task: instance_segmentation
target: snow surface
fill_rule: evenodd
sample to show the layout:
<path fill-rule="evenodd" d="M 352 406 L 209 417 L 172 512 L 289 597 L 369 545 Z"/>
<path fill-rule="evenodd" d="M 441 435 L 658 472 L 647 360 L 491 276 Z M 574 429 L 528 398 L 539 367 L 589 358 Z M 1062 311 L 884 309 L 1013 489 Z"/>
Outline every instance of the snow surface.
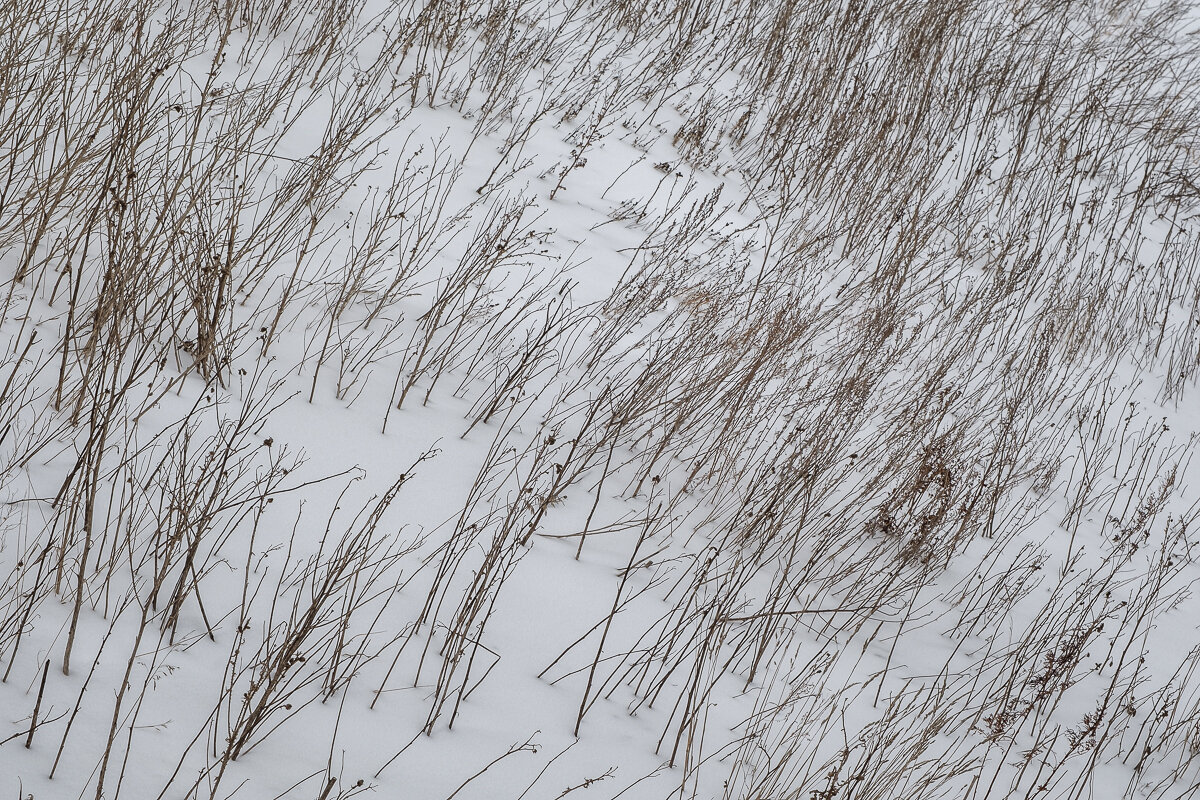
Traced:
<path fill-rule="evenodd" d="M 700 32 L 683 44 L 673 12 L 612 2 L 288 6 L 14 7 L 5 34 L 12 68 L 2 103 L 10 192 L 0 203 L 0 263 L 4 275 L 0 509 L 0 798 L 563 798 L 1185 798 L 1200 790 L 1200 694 L 1193 454 L 1200 298 L 1194 143 L 1196 64 L 1182 10 L 1098 8 L 1054 18 L 971 5 L 939 40 L 924 12 L 898 4 L 777 14 L 754 3 L 679 5 Z M 790 19 L 793 75 L 772 84 L 755 71 L 774 21 Z M 991 42 L 1010 72 L 971 82 L 962 65 Z M 773 110 L 787 96 L 824 110 L 787 132 Z M 18 86 L 50 86 L 57 116 L 19 95 Z M 1150 78 L 1128 66 L 1135 43 L 1149 50 Z M 747 55 L 734 53 L 739 21 L 755 29 Z M 327 45 L 293 80 L 296 52 Z M 144 126 L 136 146 L 121 145 L 126 119 Z M 864 51 L 844 53 L 855 12 Z M 271 86 L 291 86 L 288 102 L 269 108 Z M 275 240 L 255 227 L 265 220 L 292 232 Z M 271 708 L 257 727 L 239 723 L 252 708 Z M 817 82 L 817 66 L 855 77 Z M 500 85 L 506 58 L 521 80 Z"/>

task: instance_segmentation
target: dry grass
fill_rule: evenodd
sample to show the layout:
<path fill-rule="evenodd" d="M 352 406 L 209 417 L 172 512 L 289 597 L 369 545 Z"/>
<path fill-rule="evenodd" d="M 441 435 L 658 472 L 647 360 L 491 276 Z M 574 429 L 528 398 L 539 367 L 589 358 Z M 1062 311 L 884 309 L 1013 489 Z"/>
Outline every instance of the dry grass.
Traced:
<path fill-rule="evenodd" d="M 139 713 L 170 657 L 205 637 L 228 649 L 224 675 L 194 740 L 154 759 L 177 765 L 159 796 L 226 797 L 233 764 L 317 704 L 358 702 L 349 689 L 370 666 L 374 707 L 401 677 L 430 691 L 412 734 L 451 728 L 506 654 L 489 627 L 525 553 L 578 508 L 576 559 L 600 535 L 629 547 L 606 606 L 542 675 L 571 692 L 576 736 L 599 702 L 618 700 L 653 719 L 680 798 L 719 788 L 726 798 L 1085 797 L 1121 763 L 1129 797 L 1182 798 L 1196 794 L 1196 650 L 1176 665 L 1153 656 L 1194 578 L 1191 530 L 1200 511 L 1186 477 L 1193 442 L 1144 406 L 1183 407 L 1200 371 L 1198 59 L 1186 4 L 999 7 L 990 3 L 808 5 L 758 1 L 394 3 L 370 17 L 351 4 L 53 4 L 15 0 L 0 10 L 0 320 L 6 340 L 0 358 L 0 652 L 5 678 L 41 684 L 18 731 L 29 749 L 60 741 L 49 774 L 71 765 L 95 798 L 116 798 L 141 759 Z M 267 505 L 331 479 L 263 430 L 295 393 L 344 406 L 377 397 L 385 433 L 439 399 L 463 401 L 462 439 L 485 430 L 492 442 L 461 505 L 438 530 L 396 539 L 395 502 L 416 464 L 347 522 L 337 504 L 299 515 L 285 538 Z M 591 181 L 614 195 L 606 222 L 634 236 L 607 297 L 577 301 L 575 275 L 589 257 L 565 258 L 554 213 Z M 744 691 L 754 709 L 732 733 L 708 725 L 713 700 Z M 934 628 L 949 654 L 936 675 L 915 674 L 904 661 Z M 398 133 L 420 114 L 455 114 L 464 139 Z M 343 780 L 329 759 L 319 797 L 350 797 L 372 786 Z M 622 147 L 636 153 L 615 180 L 594 165 Z M 651 184 L 624 176 L 669 150 Z M 67 743 L 78 717 L 105 746 Z M 236 573 L 240 598 L 218 593 L 219 573 Z M 527 738 L 458 788 L 516 754 L 536 751 Z M 390 397 L 369 378 L 394 375 Z"/>

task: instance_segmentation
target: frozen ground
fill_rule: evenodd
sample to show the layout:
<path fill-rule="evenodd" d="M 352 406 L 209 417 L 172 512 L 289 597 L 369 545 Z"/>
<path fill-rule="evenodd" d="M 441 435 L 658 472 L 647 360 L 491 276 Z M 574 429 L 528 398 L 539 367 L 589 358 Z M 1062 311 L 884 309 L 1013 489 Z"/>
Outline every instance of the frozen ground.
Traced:
<path fill-rule="evenodd" d="M 0 30 L 0 798 L 390 798 L 844 800 L 903 798 L 1189 798 L 1200 792 L 1200 647 L 1194 454 L 1200 357 L 1200 81 L 1196 13 L 1188 4 L 795 3 L 749 0 L 464 2 L 71 4 L 15 0 Z"/>

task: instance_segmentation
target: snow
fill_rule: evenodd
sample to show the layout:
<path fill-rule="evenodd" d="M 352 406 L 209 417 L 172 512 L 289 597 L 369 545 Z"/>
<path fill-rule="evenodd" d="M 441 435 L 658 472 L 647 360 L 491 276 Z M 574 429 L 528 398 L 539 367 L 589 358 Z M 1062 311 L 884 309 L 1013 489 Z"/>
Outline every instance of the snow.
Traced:
<path fill-rule="evenodd" d="M 1195 442 L 1200 220 L 1194 214 L 1196 61 L 1180 9 L 1064 11 L 1058 28 L 1032 10 L 963 6 L 936 31 L 927 9 L 885 3 L 780 12 L 760 4 L 438 3 L 14 6 L 6 23 L 0 245 L 0 796 L 27 798 L 545 798 L 1182 798 L 1199 790 L 1195 522 L 1200 506 L 1189 468 Z"/>

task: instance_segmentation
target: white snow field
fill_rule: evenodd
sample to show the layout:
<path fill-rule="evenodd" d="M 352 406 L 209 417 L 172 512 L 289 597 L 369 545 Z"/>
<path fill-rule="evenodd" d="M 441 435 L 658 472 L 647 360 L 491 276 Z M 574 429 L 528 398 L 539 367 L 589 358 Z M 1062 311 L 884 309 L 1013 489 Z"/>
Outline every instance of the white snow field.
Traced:
<path fill-rule="evenodd" d="M 3 0 L 0 25 L 0 797 L 4 800 L 563 800 L 1123 800 L 1183 800 L 1200 795 L 1200 488 L 1193 470 L 1200 410 L 1200 7 L 1188 2 L 929 0 L 363 0 Z"/>

